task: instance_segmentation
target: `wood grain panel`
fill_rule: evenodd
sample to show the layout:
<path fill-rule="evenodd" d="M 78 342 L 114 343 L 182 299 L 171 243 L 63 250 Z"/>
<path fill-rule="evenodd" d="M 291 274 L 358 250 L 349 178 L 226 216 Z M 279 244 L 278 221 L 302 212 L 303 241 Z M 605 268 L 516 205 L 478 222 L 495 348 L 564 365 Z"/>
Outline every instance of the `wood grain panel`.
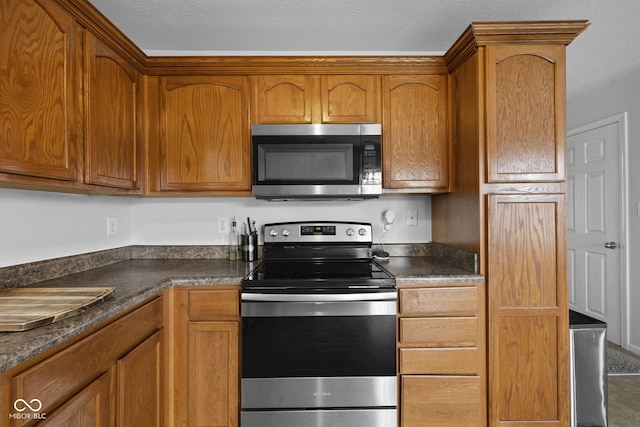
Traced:
<path fill-rule="evenodd" d="M 447 188 L 449 181 L 449 156 L 447 96 L 447 76 L 383 76 L 383 187 L 392 189 L 397 188 Z"/>
<path fill-rule="evenodd" d="M 238 419 L 239 379 L 238 375 L 239 351 L 239 322 L 190 322 L 188 328 L 189 356 L 190 364 L 188 374 L 188 388 L 187 392 L 189 397 L 188 425 L 196 427 L 214 426 L 227 427 L 238 426 Z"/>
<path fill-rule="evenodd" d="M 239 422 L 239 406 L 240 350 L 239 345 L 240 324 L 238 314 L 230 315 L 231 311 L 237 313 L 240 307 L 231 301 L 237 301 L 238 287 L 222 289 L 216 287 L 175 287 L 170 291 L 172 308 L 169 313 L 172 335 L 169 345 L 168 370 L 171 373 L 167 381 L 169 385 L 166 396 L 167 412 L 175 425 L 191 426 L 237 427 Z M 221 309 L 219 313 L 215 311 L 217 306 Z M 196 317 L 190 318 L 190 311 Z"/>
<path fill-rule="evenodd" d="M 190 321 L 219 319 L 223 316 L 230 316 L 235 317 L 239 316 L 240 307 L 239 292 L 236 290 L 188 290 L 188 315 Z"/>
<path fill-rule="evenodd" d="M 76 124 L 80 93 L 78 81 L 77 28 L 75 21 L 54 1 L 3 0 L 1 4 L 0 27 L 0 80 L 0 171 L 10 173 L 70 181 L 77 179 L 77 150 L 79 139 Z"/>
<path fill-rule="evenodd" d="M 152 335 L 117 362 L 118 407 L 119 425 L 124 426 L 144 425 L 150 427 L 160 427 L 163 422 L 163 335 L 164 331 L 160 330 Z"/>
<path fill-rule="evenodd" d="M 564 155 L 565 139 L 565 91 L 564 46 L 509 45 L 511 46 L 487 46 L 487 77 L 488 115 L 487 130 L 489 182 L 522 181 L 562 181 L 565 177 Z"/>
<path fill-rule="evenodd" d="M 189 76 L 162 78 L 161 123 L 161 190 L 201 191 L 212 190 L 247 190 L 251 188 L 250 147 L 248 117 L 248 86 L 245 77 L 228 77 Z"/>
<path fill-rule="evenodd" d="M 564 194 L 535 194 L 525 195 L 511 194 L 507 195 L 489 195 L 488 264 L 489 287 L 488 292 L 490 327 L 489 331 L 490 393 L 492 397 L 490 411 L 491 425 L 529 425 L 533 422 L 546 422 L 552 425 L 562 426 L 569 418 L 568 316 L 566 264 L 566 210 Z"/>
<path fill-rule="evenodd" d="M 476 76 L 482 71 L 483 62 L 474 54 L 465 64 L 456 69 L 451 78 L 451 129 L 454 136 L 452 140 L 451 166 L 452 171 L 451 192 L 432 196 L 432 227 L 433 241 L 479 254 L 480 259 L 484 259 L 484 247 L 481 243 L 483 237 L 482 218 L 483 207 L 480 192 L 480 182 L 484 182 L 484 169 L 480 162 L 480 155 L 484 140 L 481 124 L 484 120 L 484 111 L 481 93 L 482 86 Z M 480 273 L 484 274 L 484 265 L 480 263 Z"/>
<path fill-rule="evenodd" d="M 317 99 L 317 93 L 314 89 L 317 85 L 314 77 L 307 75 L 277 75 L 275 76 L 257 76 L 252 78 L 253 90 L 253 109 L 252 113 L 254 123 L 312 123 L 312 102 L 315 93 Z"/>
<path fill-rule="evenodd" d="M 320 76 L 322 107 L 322 123 L 375 123 L 379 121 L 380 111 L 380 76 L 356 75 L 349 76 L 341 75 L 332 75 L 330 76 Z"/>
<path fill-rule="evenodd" d="M 497 307 L 557 307 L 559 294 L 558 287 L 566 281 L 559 282 L 560 274 L 558 260 L 564 259 L 566 248 L 559 244 L 558 237 L 562 231 L 560 227 L 564 210 L 561 196 L 530 195 L 532 196 L 490 196 L 491 224 L 490 237 L 490 250 L 492 255 L 490 265 L 492 304 Z"/>
<path fill-rule="evenodd" d="M 559 377 L 563 374 L 559 372 L 558 333 L 557 318 L 549 316 L 504 316 L 496 320 L 496 342 L 497 350 L 491 362 L 495 366 L 499 366 L 497 382 L 497 392 L 494 396 L 499 407 L 497 415 L 501 422 L 516 421 L 557 421 L 561 412 L 560 405 L 565 404 L 568 396 L 560 397 Z"/>
<path fill-rule="evenodd" d="M 140 95 L 140 77 L 137 71 L 122 58 L 94 36 L 88 34 L 86 38 L 86 50 L 87 84 L 86 97 L 87 117 L 85 179 L 87 183 L 132 190 L 139 188 L 139 169 L 141 137 L 139 131 Z"/>
<path fill-rule="evenodd" d="M 401 427 L 422 427 L 427 426 L 450 427 L 479 427 L 485 425 L 482 415 L 481 402 L 481 394 L 480 379 L 476 377 L 434 376 L 403 376 L 401 383 Z"/>
<path fill-rule="evenodd" d="M 476 346 L 478 343 L 478 334 L 479 328 L 478 319 L 474 317 L 468 318 L 445 317 L 443 318 L 401 318 L 399 332 L 400 345 L 404 347 L 455 347 Z"/>
<path fill-rule="evenodd" d="M 110 427 L 115 425 L 115 420 L 116 406 L 114 397 L 113 382 L 113 370 L 110 370 L 99 377 L 75 396 L 54 412 L 47 414 L 45 420 L 39 425 L 43 426 L 60 427 L 76 427 L 80 426 L 103 427 Z"/>
<path fill-rule="evenodd" d="M 400 374 L 418 374 L 449 375 L 453 374 L 462 375 L 478 375 L 480 370 L 478 352 L 477 348 L 401 348 L 399 352 L 399 366 Z"/>
<path fill-rule="evenodd" d="M 135 311 L 117 320 L 88 337 L 60 351 L 53 356 L 17 375 L 13 379 L 12 396 L 28 399 L 39 398 L 43 404 L 43 411 L 48 412 L 80 390 L 89 380 L 106 371 L 111 367 L 114 361 L 131 349 L 142 339 L 162 326 L 162 298 L 157 298 Z"/>
<path fill-rule="evenodd" d="M 399 298 L 400 315 L 443 316 L 478 316 L 478 289 L 474 285 L 473 287 L 429 288 L 401 289 Z"/>

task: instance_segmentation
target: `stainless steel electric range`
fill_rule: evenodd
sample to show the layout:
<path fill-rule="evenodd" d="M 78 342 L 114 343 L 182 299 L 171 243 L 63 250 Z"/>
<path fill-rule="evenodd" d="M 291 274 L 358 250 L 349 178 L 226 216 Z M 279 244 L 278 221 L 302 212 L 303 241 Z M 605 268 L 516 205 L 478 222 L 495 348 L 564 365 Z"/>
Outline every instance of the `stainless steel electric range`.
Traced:
<path fill-rule="evenodd" d="M 394 276 L 371 258 L 372 226 L 366 223 L 316 221 L 266 224 L 263 229 L 264 245 L 264 260 L 242 280 L 242 339 L 241 426 L 246 427 L 397 427 L 396 334 L 397 293 Z"/>

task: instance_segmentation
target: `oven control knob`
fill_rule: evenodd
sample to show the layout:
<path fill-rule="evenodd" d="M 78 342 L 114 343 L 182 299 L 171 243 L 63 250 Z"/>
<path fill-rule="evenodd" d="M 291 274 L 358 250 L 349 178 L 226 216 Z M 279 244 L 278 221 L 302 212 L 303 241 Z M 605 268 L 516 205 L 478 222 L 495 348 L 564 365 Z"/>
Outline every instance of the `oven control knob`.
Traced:
<path fill-rule="evenodd" d="M 274 237 L 278 235 L 278 230 L 274 228 L 269 231 L 270 236 Z"/>
<path fill-rule="evenodd" d="M 365 236 L 367 234 L 367 230 L 364 228 L 360 228 L 359 231 L 359 235 L 361 236 Z"/>
<path fill-rule="evenodd" d="M 282 230 L 282 234 L 284 237 L 288 237 L 290 235 L 290 231 L 286 228 Z"/>
<path fill-rule="evenodd" d="M 347 236 L 353 236 L 355 232 L 354 231 L 352 228 L 348 228 L 346 231 Z"/>

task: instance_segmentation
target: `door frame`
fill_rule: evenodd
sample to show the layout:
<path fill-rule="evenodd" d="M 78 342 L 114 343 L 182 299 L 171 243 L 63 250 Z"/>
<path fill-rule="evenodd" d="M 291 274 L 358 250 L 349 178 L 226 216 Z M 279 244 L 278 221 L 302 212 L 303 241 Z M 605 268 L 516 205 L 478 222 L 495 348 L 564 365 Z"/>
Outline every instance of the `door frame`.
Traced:
<path fill-rule="evenodd" d="M 620 256 L 620 299 L 621 347 L 629 350 L 630 340 L 630 314 L 629 254 L 628 247 L 629 237 L 628 174 L 628 112 L 625 111 L 599 120 L 594 121 L 567 131 L 567 137 L 572 136 L 598 128 L 613 124 L 617 124 L 618 130 L 618 142 L 619 150 L 618 160 L 621 207 L 619 216 L 620 224 L 620 240 L 619 244 Z"/>

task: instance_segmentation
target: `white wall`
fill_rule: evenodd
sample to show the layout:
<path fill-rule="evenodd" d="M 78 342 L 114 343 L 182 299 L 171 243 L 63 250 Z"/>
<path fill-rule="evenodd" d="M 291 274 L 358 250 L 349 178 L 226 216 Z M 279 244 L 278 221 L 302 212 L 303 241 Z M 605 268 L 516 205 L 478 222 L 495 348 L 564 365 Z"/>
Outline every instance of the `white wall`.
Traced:
<path fill-rule="evenodd" d="M 567 130 L 626 111 L 628 112 L 629 149 L 628 155 L 629 173 L 629 209 L 627 213 L 629 220 L 629 237 L 628 248 L 630 263 L 629 275 L 630 279 L 630 299 L 628 303 L 630 318 L 628 323 L 630 331 L 629 341 L 631 350 L 640 353 L 640 311 L 634 308 L 640 306 L 640 265 L 637 261 L 640 256 L 640 214 L 639 210 L 640 196 L 640 69 L 636 70 L 620 76 L 601 86 L 567 100 Z"/>
<path fill-rule="evenodd" d="M 386 195 L 378 199 L 362 201 L 276 202 L 263 201 L 248 197 L 238 198 L 162 199 L 137 199 L 133 201 L 132 244 L 166 245 L 201 244 L 227 244 L 227 235 L 217 233 L 217 217 L 236 217 L 237 223 L 246 222 L 247 215 L 257 221 L 257 227 L 270 222 L 306 220 L 339 220 L 371 222 L 374 227 L 374 239 L 377 243 L 381 237 L 382 215 L 385 210 L 393 210 L 397 216 L 393 228 L 384 238 L 384 243 L 424 243 L 431 241 L 431 201 L 429 196 L 413 195 L 406 196 Z M 407 209 L 418 209 L 418 226 L 406 226 L 406 213 Z"/>
<path fill-rule="evenodd" d="M 131 233 L 131 200 L 124 198 L 78 195 L 4 189 L 0 189 L 0 267 L 107 249 L 129 245 Z M 107 237 L 107 216 L 118 218 L 118 229 L 115 235 Z"/>
<path fill-rule="evenodd" d="M 374 223 L 374 241 L 380 240 L 381 217 L 384 210 L 391 209 L 396 212 L 396 226 L 384 238 L 384 243 L 425 243 L 431 241 L 431 209 L 429 197 L 418 195 L 402 196 L 388 195 L 375 200 L 346 202 L 266 202 L 247 197 L 237 198 L 189 198 L 149 199 L 79 195 L 6 189 L 0 189 L 0 267 L 132 245 L 223 245 L 227 243 L 227 235 L 217 233 L 217 217 L 235 217 L 241 220 L 249 216 L 257 221 L 258 226 L 268 222 L 296 220 L 354 220 Z M 406 209 L 418 209 L 418 227 L 406 227 Z M 107 236 L 107 217 L 117 218 L 118 228 L 116 235 Z"/>

